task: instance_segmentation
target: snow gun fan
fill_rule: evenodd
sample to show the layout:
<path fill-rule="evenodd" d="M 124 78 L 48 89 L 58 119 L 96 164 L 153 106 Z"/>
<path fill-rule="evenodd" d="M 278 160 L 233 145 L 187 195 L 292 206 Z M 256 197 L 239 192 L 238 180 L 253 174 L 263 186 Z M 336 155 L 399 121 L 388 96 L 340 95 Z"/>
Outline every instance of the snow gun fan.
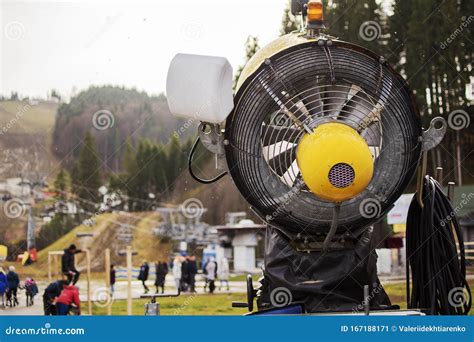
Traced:
<path fill-rule="evenodd" d="M 291 10 L 306 17 L 306 29 L 280 37 L 256 53 L 242 71 L 232 97 L 232 69 L 224 58 L 187 55 L 178 55 L 171 64 L 167 84 L 168 103 L 173 114 L 201 120 L 198 140 L 215 155 L 224 172 L 211 180 L 196 179 L 209 183 L 228 173 L 254 210 L 268 225 L 266 237 L 264 282 L 258 308 L 272 307 L 271 291 L 282 286 L 290 291 L 294 300 L 302 300 L 309 311 L 349 309 L 364 299 L 361 284 L 379 284 L 376 274 L 375 257 L 370 247 L 371 226 L 389 210 L 409 183 L 417 168 L 422 152 L 429 144 L 436 145 L 442 138 L 446 126 L 444 121 L 434 134 L 422 130 L 420 116 L 411 92 L 404 80 L 379 56 L 359 46 L 341 41 L 323 33 L 322 5 L 320 1 L 295 1 Z M 343 280 L 342 285 L 325 298 L 322 293 L 352 272 L 358 272 L 354 280 Z M 375 306 L 387 303 L 386 296 L 374 299 Z M 280 262 L 289 266 L 283 271 Z M 331 282 L 320 278 L 324 274 Z M 365 256 L 365 262 L 356 263 Z"/>

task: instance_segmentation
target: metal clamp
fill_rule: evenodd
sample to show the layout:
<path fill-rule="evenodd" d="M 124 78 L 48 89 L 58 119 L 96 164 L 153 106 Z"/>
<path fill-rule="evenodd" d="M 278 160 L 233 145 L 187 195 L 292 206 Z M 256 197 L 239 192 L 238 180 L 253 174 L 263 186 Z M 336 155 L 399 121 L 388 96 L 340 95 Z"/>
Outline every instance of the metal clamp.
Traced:
<path fill-rule="evenodd" d="M 215 124 L 200 122 L 198 129 L 198 133 L 201 143 L 207 150 L 216 155 L 216 169 L 222 170 L 227 168 L 225 161 L 224 136 L 219 125 Z"/>
<path fill-rule="evenodd" d="M 422 209 L 424 207 L 423 202 L 423 185 L 424 181 L 427 171 L 427 152 L 440 144 L 444 137 L 447 129 L 447 123 L 445 119 L 441 117 L 436 117 L 432 119 L 432 120 L 428 129 L 423 132 L 422 141 L 422 150 L 421 163 L 418 169 L 417 182 L 417 200 Z"/>

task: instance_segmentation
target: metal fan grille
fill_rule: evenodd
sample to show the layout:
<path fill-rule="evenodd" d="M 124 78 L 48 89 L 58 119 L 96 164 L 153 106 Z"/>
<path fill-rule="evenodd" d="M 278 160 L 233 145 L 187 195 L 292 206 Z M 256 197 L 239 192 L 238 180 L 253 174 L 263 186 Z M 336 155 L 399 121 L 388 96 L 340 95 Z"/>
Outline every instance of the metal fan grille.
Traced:
<path fill-rule="evenodd" d="M 378 104 L 377 100 L 368 94 L 361 88 L 347 81 L 315 86 L 306 80 L 297 83 L 298 89 L 305 89 L 292 98 L 288 97 L 281 107 L 283 107 L 265 117 L 262 126 L 261 141 L 263 156 L 269 166 L 281 179 L 286 185 L 293 186 L 300 176 L 296 158 L 297 143 L 305 132 L 301 125 L 313 130 L 321 124 L 332 121 L 346 124 L 356 129 L 367 142 L 375 160 L 378 156 L 382 147 L 382 129 L 379 112 L 376 108 Z M 299 127 L 295 118 L 302 123 Z M 265 85 L 268 90 L 271 86 Z"/>
<path fill-rule="evenodd" d="M 338 121 L 354 127 L 366 141 L 373 152 L 375 169 L 373 178 L 366 191 L 353 199 L 342 203 L 338 231 L 353 231 L 370 224 L 377 218 L 368 218 L 361 215 L 359 207 L 364 198 L 373 198 L 379 202 L 383 214 L 399 196 L 411 178 L 418 162 L 421 150 L 418 138 L 421 134 L 421 125 L 418 113 L 410 92 L 403 79 L 371 52 L 347 43 L 335 41 L 332 46 L 323 47 L 312 41 L 287 49 L 273 56 L 243 83 L 236 96 L 234 110 L 226 121 L 226 156 L 231 175 L 240 191 L 255 210 L 263 216 L 271 216 L 272 224 L 291 233 L 327 234 L 332 217 L 333 204 L 319 199 L 306 189 L 296 164 L 296 153 L 299 140 L 305 133 L 305 128 L 312 129 L 325 122 Z"/>

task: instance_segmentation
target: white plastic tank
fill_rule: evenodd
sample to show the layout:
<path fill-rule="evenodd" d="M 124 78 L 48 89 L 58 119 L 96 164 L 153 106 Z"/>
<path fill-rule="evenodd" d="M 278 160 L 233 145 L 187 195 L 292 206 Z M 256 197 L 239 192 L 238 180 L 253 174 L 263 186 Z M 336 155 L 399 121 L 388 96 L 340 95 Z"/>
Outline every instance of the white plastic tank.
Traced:
<path fill-rule="evenodd" d="M 168 104 L 172 114 L 176 116 L 212 123 L 222 123 L 230 113 L 233 108 L 233 73 L 231 65 L 226 58 L 219 57 L 185 54 L 177 54 L 173 59 L 169 68 L 166 87 Z"/>

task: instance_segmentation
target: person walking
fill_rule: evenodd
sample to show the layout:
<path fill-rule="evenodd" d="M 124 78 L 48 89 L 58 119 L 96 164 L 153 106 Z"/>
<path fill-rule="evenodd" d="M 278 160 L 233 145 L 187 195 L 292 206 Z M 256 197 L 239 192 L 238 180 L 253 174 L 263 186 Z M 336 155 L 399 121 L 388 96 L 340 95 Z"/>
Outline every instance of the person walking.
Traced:
<path fill-rule="evenodd" d="M 140 267 L 139 275 L 138 276 L 138 280 L 141 280 L 143 285 L 144 291 L 145 294 L 149 292 L 149 288 L 147 287 L 146 282 L 148 280 L 149 270 L 149 266 L 146 260 L 145 259 Z"/>
<path fill-rule="evenodd" d="M 206 292 L 208 287 L 208 283 L 207 272 L 206 268 L 209 262 L 209 258 L 206 258 L 202 265 L 202 270 L 204 277 L 204 285 L 203 290 L 205 294 Z"/>
<path fill-rule="evenodd" d="M 206 266 L 206 276 L 208 281 L 209 291 L 212 295 L 215 289 L 215 281 L 217 273 L 217 263 L 216 263 L 214 258 L 212 256 Z"/>
<path fill-rule="evenodd" d="M 155 281 L 156 293 L 159 293 L 159 289 L 161 286 L 161 293 L 164 293 L 165 283 L 166 276 L 168 272 L 168 266 L 166 262 L 167 261 L 158 261 L 155 265 L 155 269 L 156 277 Z"/>
<path fill-rule="evenodd" d="M 182 263 L 179 256 L 176 256 L 173 262 L 173 266 L 172 270 L 173 276 L 177 290 L 177 291 L 181 291 L 181 287 L 182 267 Z"/>
<path fill-rule="evenodd" d="M 228 292 L 230 290 L 229 283 L 230 272 L 228 259 L 224 257 L 224 258 L 221 259 L 221 261 L 219 269 L 219 280 L 220 282 L 219 289 L 220 291 L 223 286 L 225 282 L 227 289 Z"/>
<path fill-rule="evenodd" d="M 195 277 L 197 273 L 198 268 L 197 267 L 196 257 L 194 256 L 190 256 L 188 262 L 188 268 L 189 278 L 190 290 L 192 293 L 196 293 L 195 286 Z"/>
<path fill-rule="evenodd" d="M 60 295 L 56 298 L 55 303 L 57 311 L 57 315 L 67 315 L 74 305 L 77 309 L 78 316 L 81 313 L 80 304 L 79 292 L 77 287 L 73 285 L 67 285 L 63 286 L 63 289 Z"/>
<path fill-rule="evenodd" d="M 5 308 L 5 294 L 7 290 L 8 286 L 7 278 L 4 270 L 0 265 L 0 286 L 1 308 Z"/>
<path fill-rule="evenodd" d="M 188 256 L 187 256 L 183 258 L 181 266 L 181 291 L 186 292 L 188 291 L 189 285 L 189 267 L 188 269 L 189 264 L 188 260 Z"/>
<path fill-rule="evenodd" d="M 64 286 L 68 285 L 68 282 L 65 280 L 60 280 L 52 282 L 48 285 L 44 291 L 43 296 L 43 301 L 44 315 L 47 316 L 52 315 L 56 315 L 57 313 L 56 307 L 54 303 L 55 298 L 60 296 Z"/>
<path fill-rule="evenodd" d="M 26 306 L 30 306 L 34 305 L 34 298 L 38 293 L 38 287 L 36 281 L 32 278 L 27 278 L 24 283 L 24 287 L 26 294 Z"/>
<path fill-rule="evenodd" d="M 18 297 L 17 299 L 17 294 L 18 288 L 20 284 L 20 280 L 18 275 L 15 271 L 15 267 L 10 265 L 9 270 L 9 271 L 6 276 L 7 279 L 8 291 L 10 291 L 11 297 L 10 306 L 15 306 L 19 304 Z"/>
<path fill-rule="evenodd" d="M 68 248 L 64 250 L 64 254 L 62 256 L 62 273 L 67 277 L 68 283 L 76 284 L 80 276 L 80 272 L 76 269 L 75 264 L 75 254 L 83 252 L 73 244 L 71 244 Z"/>
<path fill-rule="evenodd" d="M 114 287 L 116 280 L 116 273 L 115 266 L 112 264 L 111 263 L 110 270 L 110 292 L 113 297 L 114 291 Z"/>

